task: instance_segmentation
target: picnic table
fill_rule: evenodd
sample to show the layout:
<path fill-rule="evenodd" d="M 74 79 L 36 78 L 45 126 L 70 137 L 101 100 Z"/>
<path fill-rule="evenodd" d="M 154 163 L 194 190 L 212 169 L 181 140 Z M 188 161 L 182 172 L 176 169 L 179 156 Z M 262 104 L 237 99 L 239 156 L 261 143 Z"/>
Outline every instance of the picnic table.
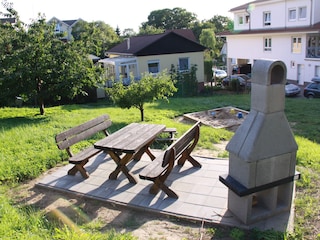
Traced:
<path fill-rule="evenodd" d="M 165 125 L 158 124 L 136 123 L 131 123 L 110 135 L 99 141 L 94 144 L 94 148 L 100 149 L 108 153 L 115 162 L 117 166 L 115 170 L 109 175 L 109 179 L 117 179 L 120 172 L 123 172 L 131 183 L 137 183 L 137 180 L 130 174 L 128 169 L 126 166 L 130 161 L 135 160 L 140 160 L 143 154 L 147 153 L 151 160 L 155 159 L 155 157 L 150 150 L 150 146 L 157 136 L 166 129 Z"/>

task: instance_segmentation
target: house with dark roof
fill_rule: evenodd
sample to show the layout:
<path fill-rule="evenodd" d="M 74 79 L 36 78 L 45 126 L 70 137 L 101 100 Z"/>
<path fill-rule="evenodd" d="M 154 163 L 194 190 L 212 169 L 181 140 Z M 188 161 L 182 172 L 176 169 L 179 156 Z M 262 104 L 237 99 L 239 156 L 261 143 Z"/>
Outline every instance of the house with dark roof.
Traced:
<path fill-rule="evenodd" d="M 6 24 L 7 23 L 12 24 L 16 23 L 16 18 L 10 17 L 6 17 L 8 18 L 0 18 L 0 23 L 2 24 Z"/>
<path fill-rule="evenodd" d="M 55 25 L 55 32 L 61 34 L 62 32 L 63 36 L 62 40 L 70 41 L 72 38 L 72 29 L 76 23 L 83 20 L 79 18 L 80 19 L 74 20 L 59 20 L 58 18 L 54 17 L 48 21 L 48 24 L 54 23 Z"/>
<path fill-rule="evenodd" d="M 110 49 L 106 52 L 107 58 L 99 60 L 106 70 L 107 79 L 121 80 L 126 84 L 130 84 L 130 76 L 134 76 L 135 79 L 140 79 L 143 73 L 147 72 L 148 73 L 157 74 L 165 70 L 169 71 L 173 65 L 176 70 L 182 73 L 186 73 L 189 72 L 192 66 L 197 65 L 197 70 L 196 75 L 199 86 L 204 85 L 204 52 L 206 48 L 197 42 L 195 36 L 191 30 L 184 29 L 167 31 L 161 34 L 138 36 L 131 37 Z"/>
<path fill-rule="evenodd" d="M 313 77 L 320 76 L 320 0 L 257 0 L 229 9 L 234 15 L 234 30 L 229 32 L 220 33 L 219 35 L 226 37 L 226 46 L 223 48 L 226 50 L 228 74 L 231 74 L 234 65 L 243 65 L 247 64 L 254 65 L 255 60 L 264 58 L 281 60 L 286 64 L 287 72 L 287 79 L 300 85 L 304 85 L 309 82 Z"/>

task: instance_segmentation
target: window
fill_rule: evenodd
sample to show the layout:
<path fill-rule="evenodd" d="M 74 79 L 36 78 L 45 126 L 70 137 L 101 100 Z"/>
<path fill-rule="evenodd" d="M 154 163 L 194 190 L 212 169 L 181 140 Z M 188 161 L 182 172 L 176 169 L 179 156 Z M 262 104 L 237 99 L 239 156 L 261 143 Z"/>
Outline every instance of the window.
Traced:
<path fill-rule="evenodd" d="M 306 19 L 307 15 L 307 11 L 306 7 L 300 7 L 299 10 L 299 19 Z"/>
<path fill-rule="evenodd" d="M 148 61 L 148 69 L 149 73 L 155 74 L 159 73 L 160 70 L 159 65 L 159 60 L 154 60 L 152 61 Z"/>
<path fill-rule="evenodd" d="M 272 41 L 271 38 L 264 38 L 264 51 L 271 51 L 271 49 L 272 43 L 271 45 Z"/>
<path fill-rule="evenodd" d="M 237 21 L 239 21 L 239 25 L 242 25 L 244 23 L 243 18 L 243 16 L 239 16 L 239 20 Z"/>
<path fill-rule="evenodd" d="M 250 17 L 251 16 L 247 15 L 245 17 L 245 23 L 247 23 L 247 25 L 250 21 Z"/>
<path fill-rule="evenodd" d="M 296 9 L 289 9 L 289 19 L 287 20 L 291 21 L 295 21 L 296 19 Z"/>
<path fill-rule="evenodd" d="M 179 71 L 182 72 L 188 72 L 189 70 L 189 58 L 179 58 Z"/>
<path fill-rule="evenodd" d="M 301 53 L 301 37 L 293 37 L 292 40 L 292 53 Z"/>
<path fill-rule="evenodd" d="M 266 12 L 262 13 L 264 14 L 264 26 L 270 26 L 271 24 L 271 12 Z"/>
<path fill-rule="evenodd" d="M 61 25 L 57 23 L 55 27 L 55 32 L 59 33 L 61 30 Z"/>
<path fill-rule="evenodd" d="M 250 21 L 250 16 L 248 15 L 239 15 L 238 18 L 238 23 L 239 25 L 248 24 Z"/>
<path fill-rule="evenodd" d="M 320 58 L 320 34 L 312 34 L 307 36 L 307 46 L 306 57 L 309 58 Z"/>

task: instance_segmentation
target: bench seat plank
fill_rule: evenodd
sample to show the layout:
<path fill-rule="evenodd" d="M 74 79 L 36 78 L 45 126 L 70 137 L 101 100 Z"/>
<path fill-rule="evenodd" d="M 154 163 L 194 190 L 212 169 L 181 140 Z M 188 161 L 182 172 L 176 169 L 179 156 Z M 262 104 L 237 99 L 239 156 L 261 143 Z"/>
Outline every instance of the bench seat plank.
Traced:
<path fill-rule="evenodd" d="M 167 168 L 167 166 L 163 167 L 162 164 L 163 159 L 165 154 L 165 151 L 158 156 L 149 164 L 144 168 L 142 170 L 140 173 L 140 177 L 141 179 L 150 180 L 152 181 L 153 180 L 164 172 Z"/>
<path fill-rule="evenodd" d="M 94 146 L 89 146 L 89 147 L 84 149 L 80 152 L 76 154 L 69 158 L 69 162 L 73 164 L 79 164 L 79 162 L 81 162 L 90 158 L 96 155 L 101 152 L 102 152 L 102 150 L 94 148 Z"/>

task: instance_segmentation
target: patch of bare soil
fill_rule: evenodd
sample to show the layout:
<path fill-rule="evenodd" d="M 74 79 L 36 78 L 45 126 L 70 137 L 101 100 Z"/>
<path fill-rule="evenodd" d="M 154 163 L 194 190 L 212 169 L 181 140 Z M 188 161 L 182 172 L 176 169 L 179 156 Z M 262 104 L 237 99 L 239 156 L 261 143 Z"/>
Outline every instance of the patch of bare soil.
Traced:
<path fill-rule="evenodd" d="M 242 123 L 248 114 L 248 112 L 244 110 L 229 106 L 231 107 L 228 107 L 218 108 L 206 111 L 197 112 L 186 114 L 185 113 L 184 118 L 189 119 L 195 121 L 200 121 L 204 124 L 216 128 L 224 128 L 235 132 L 237 129 Z"/>

